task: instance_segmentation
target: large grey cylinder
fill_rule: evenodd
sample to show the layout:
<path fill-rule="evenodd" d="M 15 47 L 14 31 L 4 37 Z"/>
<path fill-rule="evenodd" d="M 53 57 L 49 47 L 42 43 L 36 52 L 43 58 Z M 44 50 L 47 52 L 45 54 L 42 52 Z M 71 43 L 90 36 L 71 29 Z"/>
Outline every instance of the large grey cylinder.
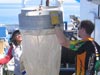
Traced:
<path fill-rule="evenodd" d="M 59 75 L 60 65 L 61 55 L 61 51 L 60 47 L 61 48 L 56 36 L 56 34 L 55 34 L 53 26 L 51 24 L 50 18 L 48 18 L 47 17 L 50 17 L 49 13 L 48 15 L 47 12 L 48 13 L 53 10 L 49 10 L 51 11 L 46 11 L 46 13 L 47 14 L 42 15 L 34 15 L 29 17 L 33 17 L 31 18 L 30 18 L 24 14 L 23 16 L 22 12 L 19 17 L 19 22 L 22 35 L 23 39 L 22 43 L 23 49 L 23 53 L 21 59 L 24 63 L 25 68 L 27 72 L 27 75 Z M 37 17 L 40 20 L 36 20 Z M 60 10 L 56 10 L 59 12 L 59 11 L 61 12 Z M 44 23 L 37 23 L 40 22 L 39 21 Z M 28 11 L 26 12 L 25 10 L 26 14 Z M 42 18 L 42 19 L 39 18 L 43 17 Z M 47 18 L 48 19 L 44 19 L 46 18 Z M 39 12 L 38 10 L 37 12 Z M 61 15 L 60 17 L 62 17 Z M 61 22 L 62 24 L 62 21 Z"/>

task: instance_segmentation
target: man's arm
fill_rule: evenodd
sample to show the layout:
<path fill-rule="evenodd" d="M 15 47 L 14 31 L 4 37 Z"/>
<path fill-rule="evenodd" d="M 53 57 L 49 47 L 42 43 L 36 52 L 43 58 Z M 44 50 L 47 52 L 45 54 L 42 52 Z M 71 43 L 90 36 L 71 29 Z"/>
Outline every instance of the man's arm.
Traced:
<path fill-rule="evenodd" d="M 68 48 L 70 47 L 70 42 L 66 37 L 63 32 L 61 28 L 57 26 L 55 26 L 55 32 L 60 44 L 65 47 Z"/>
<path fill-rule="evenodd" d="M 6 64 L 9 62 L 12 57 L 12 51 L 13 47 L 11 46 L 8 51 L 7 55 L 3 58 L 0 59 L 0 63 L 1 65 Z"/>

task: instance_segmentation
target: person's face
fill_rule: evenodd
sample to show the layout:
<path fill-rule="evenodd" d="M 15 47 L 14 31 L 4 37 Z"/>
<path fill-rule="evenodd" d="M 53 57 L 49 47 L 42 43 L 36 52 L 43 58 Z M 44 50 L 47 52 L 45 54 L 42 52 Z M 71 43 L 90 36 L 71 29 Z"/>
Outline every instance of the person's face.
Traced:
<path fill-rule="evenodd" d="M 79 27 L 78 32 L 78 37 L 82 38 L 84 33 L 84 28 Z"/>
<path fill-rule="evenodd" d="M 22 37 L 21 34 L 17 34 L 15 37 L 15 39 L 17 42 L 21 42 L 22 41 Z"/>

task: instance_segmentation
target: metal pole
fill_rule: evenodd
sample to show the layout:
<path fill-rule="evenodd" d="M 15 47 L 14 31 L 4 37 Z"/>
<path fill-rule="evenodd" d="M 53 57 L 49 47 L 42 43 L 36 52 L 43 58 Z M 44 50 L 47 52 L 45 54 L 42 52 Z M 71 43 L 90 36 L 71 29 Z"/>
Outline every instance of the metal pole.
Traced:
<path fill-rule="evenodd" d="M 22 6 L 24 9 L 25 5 L 25 0 L 22 0 Z"/>
<path fill-rule="evenodd" d="M 40 5 L 41 7 L 43 3 L 43 0 L 41 0 Z"/>
<path fill-rule="evenodd" d="M 94 24 L 95 24 L 96 24 L 96 20 L 97 16 L 96 12 L 94 11 L 90 11 L 90 14 L 91 12 L 94 16 L 94 20 L 93 18 Z M 94 28 L 94 39 L 95 41 L 95 36 L 96 30 L 95 32 L 96 29 L 95 29 Z M 95 28 L 96 28 L 96 25 L 95 26 Z"/>
<path fill-rule="evenodd" d="M 94 15 L 94 21 L 95 27 L 96 29 L 96 21 L 95 23 L 96 19 L 95 21 L 96 17 Z M 94 30 L 94 41 L 95 39 L 95 34 L 96 30 L 95 28 Z"/>

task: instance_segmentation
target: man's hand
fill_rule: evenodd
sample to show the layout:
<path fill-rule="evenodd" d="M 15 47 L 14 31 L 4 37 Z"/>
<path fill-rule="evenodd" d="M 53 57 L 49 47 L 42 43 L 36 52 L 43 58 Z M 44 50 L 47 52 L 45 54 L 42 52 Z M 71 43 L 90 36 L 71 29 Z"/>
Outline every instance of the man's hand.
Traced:
<path fill-rule="evenodd" d="M 66 38 L 65 33 L 64 35 L 63 31 L 60 26 L 55 26 L 55 32 L 59 42 L 61 45 L 62 46 L 67 47 L 65 48 L 69 48 L 70 42 L 68 38 Z"/>

